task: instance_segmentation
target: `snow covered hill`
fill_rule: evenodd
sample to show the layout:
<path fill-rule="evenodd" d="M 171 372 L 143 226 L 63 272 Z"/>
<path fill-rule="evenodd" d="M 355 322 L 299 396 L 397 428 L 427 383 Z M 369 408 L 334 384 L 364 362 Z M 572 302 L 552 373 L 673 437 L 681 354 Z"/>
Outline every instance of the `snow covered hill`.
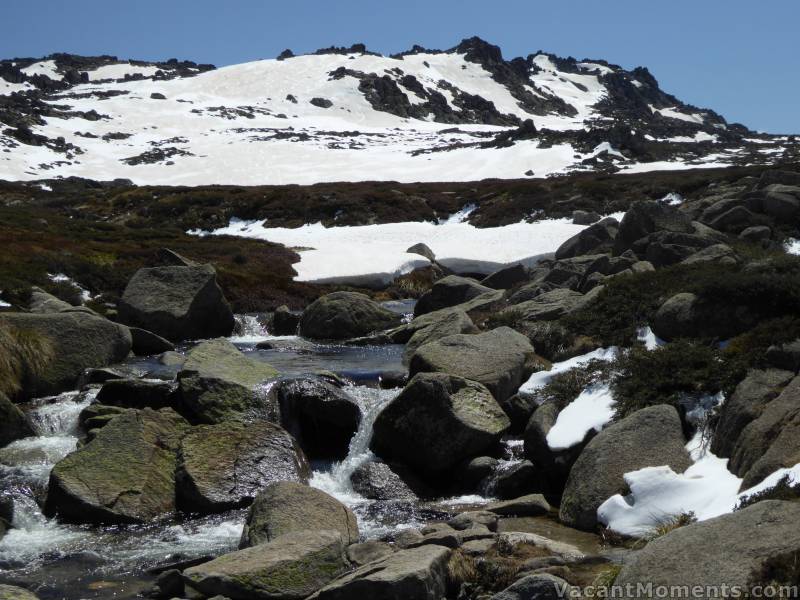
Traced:
<path fill-rule="evenodd" d="M 389 58 L 368 52 L 362 45 L 322 50 L 312 55 L 294 56 L 288 51 L 277 58 L 220 68 L 173 60 L 163 63 L 125 62 L 112 57 L 79 57 L 61 54 L 41 59 L 16 59 L 0 63 L 0 179 L 23 180 L 76 176 L 99 180 L 122 178 L 141 184 L 184 185 L 219 184 L 276 184 L 374 180 L 419 181 L 466 181 L 488 178 L 540 177 L 579 171 L 627 172 L 773 162 L 798 156 L 799 149 L 793 137 L 759 135 L 708 110 L 689 106 L 662 91 L 647 69 L 626 70 L 602 61 L 563 59 L 543 53 L 506 61 L 497 47 L 474 37 L 445 52 L 419 48 Z"/>

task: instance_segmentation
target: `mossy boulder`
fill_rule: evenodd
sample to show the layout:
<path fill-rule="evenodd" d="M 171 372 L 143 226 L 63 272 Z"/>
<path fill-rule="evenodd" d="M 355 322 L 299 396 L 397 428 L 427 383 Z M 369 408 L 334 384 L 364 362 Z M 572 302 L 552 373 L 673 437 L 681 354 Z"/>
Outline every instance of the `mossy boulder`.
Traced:
<path fill-rule="evenodd" d="M 400 324 L 401 316 L 383 307 L 364 294 L 353 292 L 336 292 L 320 297 L 306 308 L 301 317 L 299 325 L 300 336 L 316 339 L 340 340 L 361 337 L 373 332 L 385 330 Z"/>
<path fill-rule="evenodd" d="M 415 376 L 401 393 L 380 412 L 375 421 L 370 447 L 376 454 L 389 461 L 398 461 L 423 472 L 442 472 L 468 459 L 479 455 L 498 442 L 510 425 L 509 420 L 487 388 L 480 383 L 444 373 L 423 373 Z"/>
<path fill-rule="evenodd" d="M 265 421 L 259 421 L 248 425 L 236 422 L 197 426 L 184 436 L 180 448 L 176 478 L 178 507 L 183 511 L 206 513 L 220 512 L 250 504 L 261 489 L 269 483 L 277 481 L 294 481 L 307 483 L 310 472 L 307 460 L 293 438 L 281 427 Z"/>
<path fill-rule="evenodd" d="M 209 265 L 195 266 L 170 266 L 139 269 L 129 282 L 118 305 L 119 317 L 123 323 L 144 329 L 173 342 L 230 335 L 234 327 L 234 318 L 231 308 L 217 282 L 215 269 Z"/>
<path fill-rule="evenodd" d="M 212 424 L 231 420 L 250 421 L 273 416 L 270 412 L 268 397 L 264 384 L 278 375 L 277 371 L 269 365 L 247 357 L 228 340 L 220 338 L 201 343 L 190 351 L 178 377 L 182 409 L 189 418 L 200 423 Z"/>
<path fill-rule="evenodd" d="M 175 473 L 177 465 L 177 453 L 182 436 L 188 431 L 188 423 L 171 409 L 159 410 L 127 411 L 112 419 L 99 431 L 94 439 L 57 463 L 51 472 L 45 509 L 46 514 L 70 522 L 115 524 L 142 523 L 173 513 L 175 509 Z"/>
<path fill-rule="evenodd" d="M 406 344 L 403 356 L 404 363 L 408 363 L 416 350 L 422 345 L 451 335 L 464 334 L 473 334 L 479 331 L 467 313 L 459 307 L 450 307 L 430 312 L 415 318 L 412 322 L 395 329 L 390 335 L 393 341 Z"/>
<path fill-rule="evenodd" d="M 187 585 L 207 597 L 220 595 L 235 600 L 301 600 L 348 571 L 351 565 L 346 557 L 346 545 L 339 532 L 324 530 L 306 530 L 288 533 L 264 544 L 223 555 L 211 561 L 185 570 L 183 579 Z"/>
<path fill-rule="evenodd" d="M 465 378 L 485 385 L 498 401 L 502 401 L 516 393 L 520 386 L 536 368 L 537 360 L 533 347 L 525 336 L 508 327 L 499 327 L 488 332 L 474 335 L 464 334 L 448 336 L 420 346 L 410 359 L 410 374 L 439 372 Z"/>
<path fill-rule="evenodd" d="M 352 511 L 343 504 L 323 491 L 297 482 L 282 481 L 269 484 L 258 494 L 249 511 L 244 527 L 240 546 L 244 548 L 267 543 L 293 532 L 330 530 L 338 532 L 346 544 L 356 543 L 359 538 L 359 531 L 356 519 Z"/>
<path fill-rule="evenodd" d="M 0 391 L 0 447 L 4 446 L 16 440 L 35 435 L 23 412 L 14 404 Z"/>

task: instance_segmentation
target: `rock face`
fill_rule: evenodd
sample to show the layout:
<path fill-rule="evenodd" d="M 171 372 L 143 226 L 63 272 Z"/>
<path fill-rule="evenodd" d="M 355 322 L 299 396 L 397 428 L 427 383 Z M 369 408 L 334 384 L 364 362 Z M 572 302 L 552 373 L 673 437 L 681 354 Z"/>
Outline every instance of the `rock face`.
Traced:
<path fill-rule="evenodd" d="M 624 565 L 615 582 L 617 586 L 642 583 L 658 586 L 718 586 L 750 586 L 771 583 L 764 576 L 775 579 L 778 585 L 794 583 L 786 569 L 768 567 L 774 561 L 796 555 L 800 549 L 800 531 L 795 525 L 800 517 L 800 504 L 772 500 L 759 502 L 743 510 L 677 529 L 666 535 L 650 542 Z"/>
<path fill-rule="evenodd" d="M 445 597 L 446 585 L 447 564 L 451 551 L 445 547 L 434 545 L 426 545 L 417 548 L 402 550 L 376 562 L 370 563 L 345 576 L 338 579 L 312 596 L 310 600 L 352 600 L 356 598 L 390 600 L 433 600 Z"/>
<path fill-rule="evenodd" d="M 534 350 L 527 338 L 509 327 L 501 327 L 482 334 L 472 335 L 452 335 L 424 345 L 417 350 L 410 360 L 410 372 L 412 376 L 419 373 L 434 372 L 446 373 L 479 382 L 487 387 L 498 401 L 502 401 L 514 394 L 533 371 L 536 357 Z"/>
<path fill-rule="evenodd" d="M 196 266 L 169 266 L 140 269 L 129 282 L 119 303 L 119 315 L 122 322 L 150 331 L 173 342 L 230 335 L 234 327 L 233 313 L 216 280 L 216 271 L 209 265 Z"/>
<path fill-rule="evenodd" d="M 436 281 L 431 289 L 420 297 L 415 307 L 414 313 L 415 317 L 437 310 L 458 305 L 473 299 L 487 292 L 492 292 L 492 288 L 483 285 L 474 279 L 451 275 Z"/>
<path fill-rule="evenodd" d="M 396 460 L 423 471 L 443 471 L 467 459 L 478 455 L 497 442 L 510 425 L 508 418 L 486 388 L 479 383 L 462 378 L 441 373 L 423 373 L 415 376 L 397 398 L 390 402 L 376 417 L 370 448 L 386 460 Z M 412 445 L 408 440 L 416 440 Z"/>
<path fill-rule="evenodd" d="M 642 409 L 603 430 L 589 442 L 571 469 L 562 498 L 559 517 L 563 523 L 576 528 L 590 530 L 597 525 L 597 509 L 606 499 L 625 490 L 624 474 L 649 466 L 669 465 L 675 472 L 682 472 L 692 464 L 689 456 L 684 447 L 685 441 L 677 411 L 671 405 L 657 405 Z"/>
<path fill-rule="evenodd" d="M 291 481 L 307 483 L 310 471 L 306 458 L 291 436 L 279 426 L 265 421 L 260 421 L 247 425 L 236 422 L 197 426 L 182 439 L 176 476 L 178 507 L 187 512 L 213 513 L 249 505 L 260 490 L 270 483 L 278 481 Z"/>
<path fill-rule="evenodd" d="M 282 481 L 270 484 L 258 494 L 249 511 L 243 531 L 241 542 L 242 548 L 264 544 L 287 534 L 309 530 L 317 531 L 330 530 L 338 533 L 346 544 L 356 543 L 360 537 L 357 522 L 352 511 L 336 499 L 322 491 L 296 482 Z"/>
<path fill-rule="evenodd" d="M 15 405 L 0 391 L 0 448 L 16 440 L 35 435 L 25 416 L 19 408 Z"/>
<path fill-rule="evenodd" d="M 206 597 L 222 596 L 235 600 L 301 600 L 347 571 L 349 566 L 345 551 L 345 544 L 337 531 L 317 530 L 288 533 L 266 544 L 223 555 L 211 561 L 185 570 L 184 577 L 186 584 Z"/>
<path fill-rule="evenodd" d="M 361 412 L 356 402 L 345 392 L 337 387 L 318 379 L 303 378 L 283 381 L 279 383 L 276 392 L 279 404 L 281 424 L 291 433 L 310 458 L 343 459 L 347 454 L 351 438 L 356 432 L 361 421 Z"/>
<path fill-rule="evenodd" d="M 0 313 L 0 323 L 25 333 L 39 341 L 41 364 L 27 370 L 25 379 L 22 383 L 24 397 L 30 397 L 54 395 L 73 388 L 81 375 L 87 368 L 103 367 L 122 361 L 131 350 L 131 336 L 127 328 L 88 312 L 76 310 L 69 312 L 39 314 L 27 313 Z"/>
<path fill-rule="evenodd" d="M 128 411 L 114 418 L 98 431 L 94 439 L 56 464 L 51 473 L 45 510 L 47 514 L 69 522 L 86 523 L 142 523 L 173 512 L 175 508 L 175 472 L 177 464 L 177 452 L 181 437 L 188 430 L 188 424 L 172 410 L 166 409 L 159 411 L 145 409 L 141 411 Z"/>
<path fill-rule="evenodd" d="M 182 409 L 191 419 L 201 423 L 211 424 L 231 420 L 251 420 L 270 417 L 266 391 L 262 387 L 265 382 L 277 376 L 277 371 L 269 365 L 246 357 L 235 346 L 224 338 L 201 343 L 190 351 L 178 377 Z"/>
<path fill-rule="evenodd" d="M 299 325 L 299 332 L 304 338 L 337 340 L 360 337 L 376 331 L 385 330 L 400 324 L 401 316 L 386 309 L 363 294 L 352 292 L 335 292 L 321 297 L 308 306 L 303 313 Z"/>

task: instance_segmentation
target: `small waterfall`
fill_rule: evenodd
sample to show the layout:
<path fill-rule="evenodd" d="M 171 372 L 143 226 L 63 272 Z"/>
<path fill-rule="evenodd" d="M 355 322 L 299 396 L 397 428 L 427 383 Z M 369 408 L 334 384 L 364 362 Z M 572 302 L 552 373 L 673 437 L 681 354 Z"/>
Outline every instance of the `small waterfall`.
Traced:
<path fill-rule="evenodd" d="M 93 401 L 97 394 L 97 390 L 90 390 L 86 392 L 68 392 L 52 398 L 47 398 L 36 401 L 36 407 L 27 414 L 37 436 L 77 436 L 78 430 L 78 419 L 81 412 Z"/>
<path fill-rule="evenodd" d="M 234 334 L 228 339 L 235 344 L 255 344 L 267 338 L 271 337 L 266 327 L 256 315 L 238 314 L 235 317 L 236 324 Z"/>

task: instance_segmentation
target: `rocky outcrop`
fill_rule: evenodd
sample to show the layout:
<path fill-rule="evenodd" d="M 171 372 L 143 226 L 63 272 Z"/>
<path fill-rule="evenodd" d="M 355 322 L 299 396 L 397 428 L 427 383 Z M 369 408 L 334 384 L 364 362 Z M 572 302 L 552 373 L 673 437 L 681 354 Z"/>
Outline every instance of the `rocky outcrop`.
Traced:
<path fill-rule="evenodd" d="M 415 376 L 401 393 L 380 412 L 375 421 L 370 448 L 388 461 L 397 460 L 423 472 L 441 472 L 468 458 L 476 456 L 499 441 L 500 437 L 510 425 L 509 420 L 487 389 L 480 383 L 442 373 L 424 373 Z"/>
<path fill-rule="evenodd" d="M 273 417 L 263 384 L 277 376 L 277 371 L 269 365 L 247 357 L 228 341 L 223 338 L 200 343 L 190 351 L 178 377 L 182 409 L 188 418 L 196 422 L 210 424 L 231 420 L 251 421 L 255 419 Z"/>
<path fill-rule="evenodd" d="M 85 370 L 89 368 L 102 367 L 122 361 L 131 350 L 131 337 L 128 329 L 90 312 L 77 311 L 38 314 L 5 312 L 0 314 L 0 324 L 22 335 L 35 352 L 36 364 L 26 364 L 22 383 L 22 397 L 33 397 L 53 395 L 72 389 Z"/>
<path fill-rule="evenodd" d="M 0 448 L 19 439 L 34 435 L 33 431 L 23 412 L 14 404 L 0 391 Z"/>
<path fill-rule="evenodd" d="M 562 498 L 559 515 L 562 523 L 581 529 L 591 530 L 597 525 L 597 509 L 608 498 L 627 489 L 623 474 L 650 466 L 668 465 L 676 472 L 682 472 L 692 464 L 685 447 L 685 441 L 678 412 L 670 405 L 657 405 L 639 410 L 603 430 L 589 442 L 571 469 Z"/>
<path fill-rule="evenodd" d="M 370 563 L 335 581 L 312 596 L 309 600 L 351 600 L 357 598 L 372 598 L 384 600 L 432 600 L 445 597 L 447 586 L 447 564 L 451 550 L 437 545 L 425 545 L 417 548 L 401 550 L 378 561 Z"/>
<path fill-rule="evenodd" d="M 649 543 L 626 562 L 615 581 L 616 586 L 644 584 L 652 584 L 654 591 L 662 586 L 689 586 L 701 586 L 705 589 L 720 590 L 737 586 L 744 590 L 756 585 L 773 584 L 794 584 L 795 579 L 789 570 L 794 561 L 790 558 L 800 553 L 800 530 L 794 525 L 800 517 L 800 504 L 780 501 L 762 501 L 743 510 L 679 528 Z"/>
<path fill-rule="evenodd" d="M 421 373 L 445 373 L 478 382 L 486 386 L 498 401 L 502 401 L 514 394 L 536 368 L 536 356 L 533 348 L 526 337 L 508 327 L 500 327 L 485 333 L 473 335 L 453 335 L 425 344 L 418 348 L 410 361 L 410 372 L 411 376 Z"/>
<path fill-rule="evenodd" d="M 400 324 L 401 316 L 384 308 L 363 294 L 352 292 L 335 292 L 321 297 L 308 306 L 303 313 L 299 325 L 299 332 L 302 336 L 314 339 L 338 340 L 361 337 L 374 332 L 385 330 Z"/>
<path fill-rule="evenodd" d="M 418 300 L 414 310 L 415 317 L 441 309 L 455 306 L 464 303 L 492 290 L 492 288 L 485 286 L 473 279 L 454 275 L 450 275 L 435 282 L 429 291 L 422 295 Z"/>
<path fill-rule="evenodd" d="M 318 489 L 294 482 L 282 481 L 269 484 L 256 497 L 249 511 L 242 534 L 241 544 L 242 548 L 260 545 L 273 541 L 284 535 L 309 530 L 316 531 L 329 530 L 337 532 L 348 545 L 359 540 L 359 531 L 355 517 L 351 510 L 333 497 Z"/>
<path fill-rule="evenodd" d="M 213 513 L 249 505 L 259 491 L 272 482 L 285 481 L 307 483 L 310 471 L 306 458 L 292 437 L 280 427 L 264 420 L 247 425 L 236 422 L 197 426 L 183 438 L 180 448 L 176 478 L 178 507 L 185 512 Z"/>
<path fill-rule="evenodd" d="M 279 382 L 275 391 L 278 401 L 280 413 L 280 422 L 294 437 L 310 458 L 343 459 L 347 454 L 351 438 L 356 432 L 361 421 L 361 412 L 359 406 L 346 392 L 320 379 L 298 378 Z"/>
<path fill-rule="evenodd" d="M 184 570 L 185 584 L 207 597 L 222 596 L 235 600 L 302 600 L 349 569 L 349 563 L 346 557 L 344 541 L 338 532 L 325 530 L 305 530 L 286 534 L 268 543 L 223 555 L 211 561 Z"/>
<path fill-rule="evenodd" d="M 141 411 L 127 411 L 112 419 L 99 431 L 93 440 L 57 463 L 51 473 L 45 510 L 47 514 L 69 522 L 118 524 L 146 522 L 175 512 L 175 473 L 177 465 L 177 452 L 181 438 L 188 429 L 188 424 L 169 408 L 159 411 L 145 409 Z"/>
<path fill-rule="evenodd" d="M 129 282 L 119 303 L 119 316 L 123 323 L 150 331 L 173 342 L 230 335 L 234 327 L 234 319 L 230 306 L 217 283 L 215 270 L 209 265 L 196 266 L 171 266 L 140 269 Z"/>

